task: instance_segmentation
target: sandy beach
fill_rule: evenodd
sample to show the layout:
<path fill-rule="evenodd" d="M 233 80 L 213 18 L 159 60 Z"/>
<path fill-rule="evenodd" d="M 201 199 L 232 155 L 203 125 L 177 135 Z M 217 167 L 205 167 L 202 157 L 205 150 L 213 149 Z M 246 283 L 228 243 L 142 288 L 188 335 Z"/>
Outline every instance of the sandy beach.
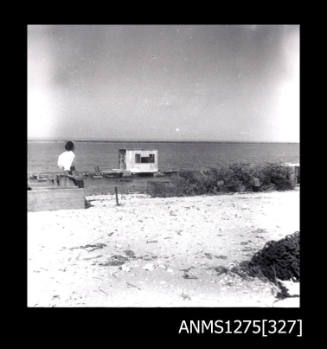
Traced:
<path fill-rule="evenodd" d="M 255 278 L 244 280 L 238 275 L 225 270 L 249 258 L 269 240 L 276 240 L 299 230 L 299 189 L 290 191 L 279 192 L 246 193 L 223 195 L 212 195 L 172 198 L 154 198 L 141 194 L 119 195 L 120 206 L 117 206 L 113 195 L 87 196 L 93 206 L 87 209 L 35 212 L 28 212 L 28 306 L 33 307 L 224 307 L 265 307 L 280 306 L 299 307 L 299 297 L 290 298 L 280 302 L 276 297 L 278 290 L 272 283 Z"/>

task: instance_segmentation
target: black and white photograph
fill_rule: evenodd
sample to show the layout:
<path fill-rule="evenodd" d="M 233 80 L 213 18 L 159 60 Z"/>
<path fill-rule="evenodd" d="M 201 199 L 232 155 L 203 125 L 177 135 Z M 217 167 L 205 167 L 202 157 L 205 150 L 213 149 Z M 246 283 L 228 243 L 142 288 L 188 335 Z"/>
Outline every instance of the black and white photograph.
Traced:
<path fill-rule="evenodd" d="M 300 308 L 300 68 L 300 25 L 290 24 L 102 24 L 27 24 L 27 307 L 32 308 L 261 308 Z"/>

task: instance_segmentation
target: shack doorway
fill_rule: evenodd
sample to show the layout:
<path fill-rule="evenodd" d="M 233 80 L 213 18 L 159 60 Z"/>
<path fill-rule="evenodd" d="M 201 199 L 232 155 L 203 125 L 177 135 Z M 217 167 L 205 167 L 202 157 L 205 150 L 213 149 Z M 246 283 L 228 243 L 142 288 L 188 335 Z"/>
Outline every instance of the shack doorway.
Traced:
<path fill-rule="evenodd" d="M 119 152 L 119 168 L 122 170 L 126 170 L 126 149 L 120 149 Z"/>

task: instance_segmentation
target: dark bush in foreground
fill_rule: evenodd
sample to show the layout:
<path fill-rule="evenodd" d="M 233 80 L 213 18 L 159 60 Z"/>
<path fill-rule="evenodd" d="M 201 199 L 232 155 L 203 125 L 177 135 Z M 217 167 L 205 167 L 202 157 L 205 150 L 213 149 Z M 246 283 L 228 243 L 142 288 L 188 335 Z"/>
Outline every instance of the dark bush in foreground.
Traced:
<path fill-rule="evenodd" d="M 300 278 L 300 239 L 299 232 L 289 235 L 282 239 L 277 241 L 268 241 L 265 246 L 253 256 L 251 260 L 242 264 L 241 267 L 242 271 L 245 272 L 251 276 L 263 276 L 275 283 L 277 279 L 284 280 L 288 280 L 292 279 L 297 282 Z"/>
<path fill-rule="evenodd" d="M 245 163 L 237 163 L 226 167 L 216 168 L 211 168 L 199 170 L 184 170 L 171 177 L 169 184 L 153 184 L 157 189 L 150 188 L 150 194 L 156 196 L 169 196 L 192 195 L 198 195 L 212 193 L 212 194 L 232 192 L 257 191 L 278 190 L 286 190 L 295 188 L 295 180 L 292 168 L 279 164 L 269 163 L 260 165 Z"/>

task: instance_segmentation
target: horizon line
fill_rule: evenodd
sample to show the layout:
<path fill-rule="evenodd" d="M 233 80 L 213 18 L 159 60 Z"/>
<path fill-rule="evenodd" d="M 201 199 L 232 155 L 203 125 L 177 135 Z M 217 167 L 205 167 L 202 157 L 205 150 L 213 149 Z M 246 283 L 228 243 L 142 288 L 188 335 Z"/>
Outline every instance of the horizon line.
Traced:
<path fill-rule="evenodd" d="M 296 144 L 300 144 L 300 141 L 252 141 L 230 140 L 118 140 L 96 139 L 75 139 L 74 142 L 93 142 L 116 143 L 275 143 Z M 47 139 L 37 138 L 31 138 L 26 140 L 29 142 L 36 142 L 40 141 L 47 142 L 63 142 L 68 140 L 68 138 L 61 138 L 55 139 L 51 138 Z"/>

